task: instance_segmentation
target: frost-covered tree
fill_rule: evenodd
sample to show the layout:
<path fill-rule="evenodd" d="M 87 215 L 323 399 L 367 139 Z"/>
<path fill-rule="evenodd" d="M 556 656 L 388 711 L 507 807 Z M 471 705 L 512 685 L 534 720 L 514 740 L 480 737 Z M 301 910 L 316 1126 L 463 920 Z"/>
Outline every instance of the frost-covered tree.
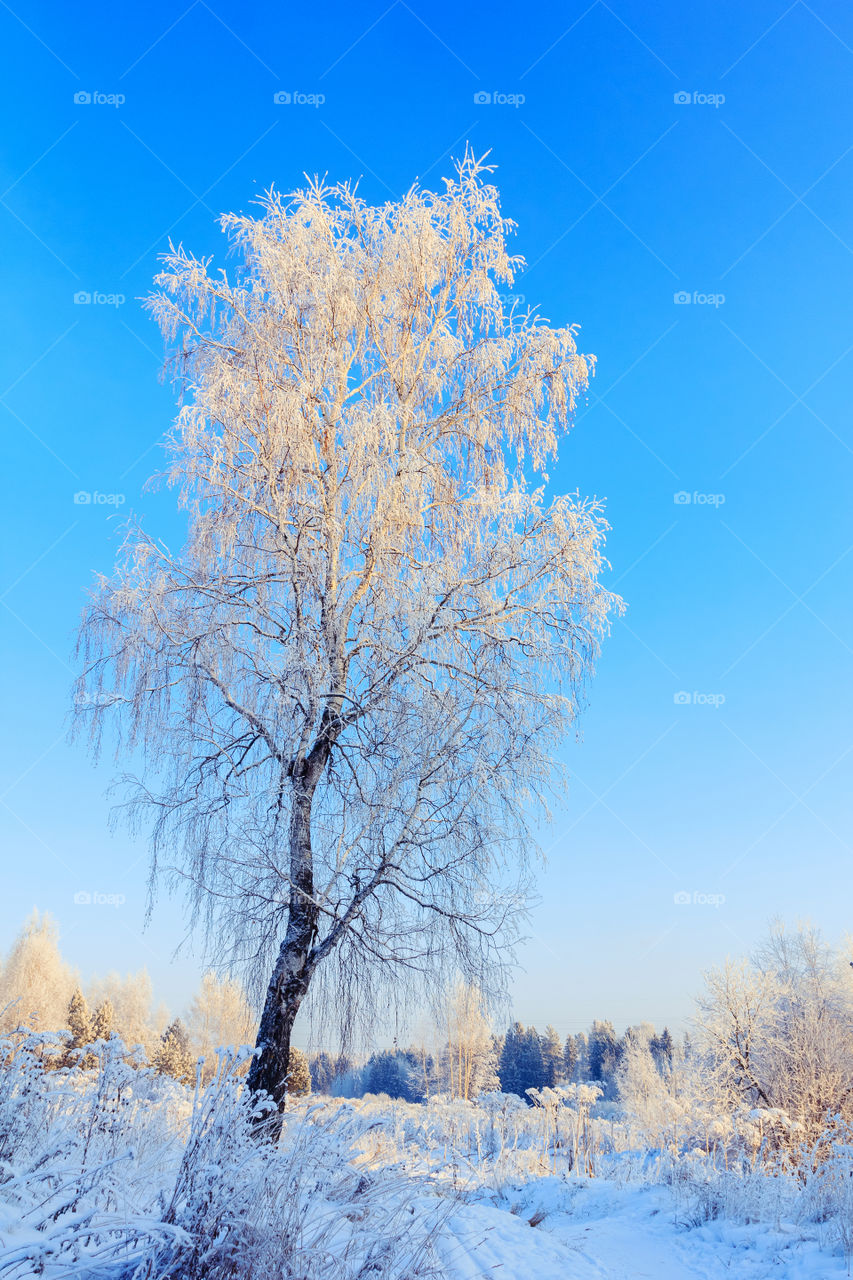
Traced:
<path fill-rule="evenodd" d="M 557 1032 L 553 1026 L 549 1024 L 540 1039 L 544 1073 L 544 1084 L 549 1087 L 553 1087 L 564 1078 L 565 1071 L 563 1045 Z"/>
<path fill-rule="evenodd" d="M 188 1032 L 182 1021 L 178 1017 L 166 1028 L 154 1057 L 154 1067 L 161 1074 L 169 1075 L 183 1083 L 189 1083 L 195 1078 L 196 1059 L 193 1053 Z"/>
<path fill-rule="evenodd" d="M 668 1071 L 672 1066 L 675 1049 L 673 1038 L 668 1028 L 664 1027 L 663 1031 L 659 1034 L 654 1034 L 649 1041 L 649 1049 L 657 1067 L 662 1074 Z"/>
<path fill-rule="evenodd" d="M 570 1033 L 566 1037 L 563 1052 L 563 1066 L 565 1079 L 570 1083 L 574 1081 L 579 1065 L 579 1037 Z"/>
<path fill-rule="evenodd" d="M 294 1046 L 290 1049 L 289 1058 L 289 1067 L 286 1088 L 287 1093 L 294 1095 L 304 1095 L 312 1092 L 312 1080 L 307 1056 Z"/>
<path fill-rule="evenodd" d="M 577 1077 L 580 1082 L 589 1078 L 589 1044 L 587 1035 L 581 1031 L 575 1036 L 576 1050 L 576 1067 Z"/>
<path fill-rule="evenodd" d="M 613 1085 L 616 1070 L 620 1057 L 620 1045 L 611 1021 L 606 1020 L 596 1020 L 591 1027 L 588 1038 L 588 1075 L 590 1080 L 600 1082 L 608 1089 Z"/>
<path fill-rule="evenodd" d="M 231 276 L 178 248 L 170 252 L 150 305 L 168 337 L 179 335 L 175 365 L 185 398 L 171 437 L 169 474 L 188 513 L 187 542 L 176 554 L 132 523 L 114 576 L 98 583 L 80 637 L 84 668 L 74 705 L 90 719 L 96 746 L 104 728 L 145 763 L 134 797 L 137 814 L 152 814 L 154 865 L 186 886 L 215 955 L 269 977 L 249 1086 L 282 1104 L 293 1021 L 312 984 L 320 982 L 346 1023 L 356 1000 L 405 981 L 445 983 L 453 971 L 494 989 L 524 901 L 532 822 L 555 778 L 554 750 L 575 720 L 598 647 L 618 600 L 599 584 L 606 527 L 598 500 L 546 495 L 546 470 L 590 376 L 591 358 L 577 353 L 575 327 L 556 328 L 503 302 L 521 261 L 507 252 L 508 223 L 484 165 L 468 155 L 440 194 L 413 188 L 399 201 L 370 207 L 349 184 L 330 188 L 317 181 L 288 198 L 269 192 L 258 216 L 225 216 L 238 266 Z"/>
<path fill-rule="evenodd" d="M 109 998 L 105 998 L 96 1008 L 92 1017 L 92 1040 L 108 1040 L 114 1028 L 115 1014 L 113 1006 Z"/>
<path fill-rule="evenodd" d="M 507 1032 L 501 1054 L 498 1071 L 501 1090 L 508 1093 L 514 1093 L 526 1100 L 527 1090 L 531 1088 L 540 1089 L 546 1084 L 546 1071 L 543 1059 L 541 1038 L 534 1027 L 525 1028 L 520 1022 L 514 1022 Z"/>
<path fill-rule="evenodd" d="M 321 1051 L 309 1057 L 309 1068 L 311 1076 L 313 1090 L 320 1094 L 331 1094 L 332 1085 L 336 1075 L 334 1058 L 327 1052 Z"/>
<path fill-rule="evenodd" d="M 325 1051 L 320 1051 L 309 1058 L 309 1067 L 312 1084 L 312 1091 L 322 1094 L 332 1094 L 337 1081 L 353 1069 L 353 1064 L 349 1058 L 344 1055 L 333 1056 Z"/>
<path fill-rule="evenodd" d="M 362 1093 L 381 1094 L 410 1101 L 419 1101 L 423 1095 L 420 1086 L 420 1072 L 417 1054 L 406 1050 L 395 1049 L 374 1052 L 365 1064 L 362 1074 Z"/>
<path fill-rule="evenodd" d="M 518 1066 L 520 1091 L 522 1097 L 526 1097 L 527 1090 L 533 1088 L 540 1089 L 546 1084 L 546 1070 L 542 1050 L 542 1041 L 535 1027 L 527 1028 L 519 1046 Z"/>
<path fill-rule="evenodd" d="M 93 1040 L 93 1032 L 92 1019 L 87 1002 L 79 986 L 74 989 L 70 1000 L 65 1020 L 70 1033 L 70 1039 L 68 1043 L 69 1050 L 81 1049 Z"/>
<path fill-rule="evenodd" d="M 489 1022 L 484 1012 L 482 995 L 474 985 L 457 981 L 447 1002 L 443 1029 L 446 1040 L 445 1047 L 440 1059 L 440 1090 L 454 1096 L 472 1101 L 479 1093 L 497 1088 L 494 1040 Z"/>
<path fill-rule="evenodd" d="M 707 974 L 705 989 L 699 999 L 696 1021 L 710 1087 L 720 1107 L 732 1111 L 743 1105 L 784 1115 L 792 1125 L 790 1142 L 816 1142 L 831 1116 L 853 1124 L 853 984 L 847 959 L 828 946 L 814 929 L 804 926 L 790 932 L 778 924 L 752 959 L 728 964 Z"/>
<path fill-rule="evenodd" d="M 708 1108 L 708 1091 L 699 1071 L 694 1070 L 676 1053 L 667 1061 L 666 1070 L 661 1070 L 651 1050 L 651 1037 L 627 1033 L 615 1078 L 616 1090 L 631 1123 L 639 1126 L 645 1142 L 656 1148 L 668 1146 L 675 1154 L 683 1151 L 685 1138 L 692 1133 L 694 1139 L 701 1134 L 706 1144 L 714 1139 L 712 1135 L 723 1137 L 727 1135 L 727 1125 Z"/>
<path fill-rule="evenodd" d="M 135 973 L 129 973 L 123 977 L 115 972 L 109 972 L 105 978 L 93 981 L 89 993 L 90 1003 L 98 1006 L 109 1005 L 112 1015 L 109 1028 L 118 1034 L 129 1049 L 141 1046 L 146 1057 L 151 1060 L 158 1049 L 166 1019 L 162 1010 L 155 1013 L 152 1009 L 153 991 L 150 976 L 144 968 Z"/>
<path fill-rule="evenodd" d="M 213 1075 L 216 1065 L 216 1051 L 220 1048 L 234 1048 L 253 1041 L 256 1028 L 256 1021 L 243 988 L 232 978 L 219 979 L 213 972 L 209 971 L 203 975 L 199 991 L 193 998 L 188 1015 L 188 1031 L 194 1053 L 205 1058 L 204 1073 L 205 1081 Z"/>
<path fill-rule="evenodd" d="M 75 975 L 60 953 L 58 927 L 50 916 L 33 911 L 11 948 L 0 973 L 0 1031 L 25 1023 L 37 1030 L 58 1030 L 66 1027 L 69 1005 L 76 986 Z"/>
<path fill-rule="evenodd" d="M 520 1085 L 519 1061 L 522 1042 L 525 1034 L 523 1025 L 516 1021 L 508 1029 L 504 1037 L 499 1060 L 498 1072 L 501 1090 L 505 1093 L 514 1093 L 521 1096 L 522 1091 Z"/>

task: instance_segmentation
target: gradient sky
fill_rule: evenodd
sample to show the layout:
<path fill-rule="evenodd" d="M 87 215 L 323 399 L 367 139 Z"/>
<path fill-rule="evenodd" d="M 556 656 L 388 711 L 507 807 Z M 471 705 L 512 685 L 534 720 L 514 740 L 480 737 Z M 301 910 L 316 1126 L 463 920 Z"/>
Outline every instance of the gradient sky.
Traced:
<path fill-rule="evenodd" d="M 577 1031 L 595 1017 L 682 1025 L 705 967 L 753 948 L 773 916 L 810 918 L 835 940 L 849 927 L 851 715 L 851 371 L 853 11 L 839 0 L 663 3 L 408 4 L 253 6 L 233 3 L 61 6 L 35 2 L 0 8 L 6 60 L 0 214 L 4 253 L 0 386 L 5 447 L 2 558 L 5 730 L 1 739 L 4 860 L 0 945 L 5 948 L 34 904 L 58 918 L 66 955 L 84 974 L 149 967 L 158 997 L 180 1010 L 197 979 L 199 954 L 171 958 L 182 931 L 180 904 L 162 900 L 144 932 L 146 845 L 108 827 L 110 760 L 96 768 L 66 737 L 74 628 L 92 572 L 112 566 L 118 511 L 138 510 L 167 541 L 181 534 L 171 494 L 144 492 L 175 397 L 158 379 L 163 342 L 139 307 L 169 238 L 224 260 L 218 213 L 243 209 L 270 183 L 291 190 L 305 172 L 360 179 L 363 196 L 384 202 L 417 180 L 436 185 L 468 141 L 494 158 L 505 212 L 520 224 L 516 245 L 530 265 L 514 287 L 556 324 L 580 323 L 580 349 L 598 356 L 598 376 L 552 476 L 556 487 L 607 497 L 613 583 L 630 606 L 605 648 L 578 742 L 567 745 L 571 792 L 544 839 L 550 853 L 513 997 L 520 1019 Z M 123 896 L 122 906 L 74 903 L 78 893 Z M 122 497 L 123 502 L 74 503 L 77 493 Z"/>

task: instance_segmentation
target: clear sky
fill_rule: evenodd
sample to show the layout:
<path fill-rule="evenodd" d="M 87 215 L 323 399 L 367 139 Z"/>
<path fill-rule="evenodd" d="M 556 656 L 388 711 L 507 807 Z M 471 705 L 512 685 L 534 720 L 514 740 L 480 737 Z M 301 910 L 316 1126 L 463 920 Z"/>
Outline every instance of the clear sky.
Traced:
<path fill-rule="evenodd" d="M 224 1 L 81 6 L 15 2 L 0 9 L 5 61 L 0 223 L 4 245 L 0 387 L 4 436 L 2 578 L 4 664 L 0 944 L 5 948 L 34 904 L 58 918 L 65 952 L 84 974 L 149 966 L 158 996 L 180 1010 L 197 976 L 199 956 L 170 959 L 182 932 L 180 904 L 162 900 L 145 932 L 146 843 L 108 829 L 110 762 L 93 769 L 82 746 L 66 743 L 74 628 L 92 572 L 111 568 L 118 515 L 134 508 L 168 541 L 181 533 L 171 494 L 143 492 L 174 406 L 171 390 L 157 380 L 163 343 L 140 306 L 169 237 L 223 260 L 219 212 L 245 209 L 269 183 L 290 190 L 305 172 L 360 178 L 363 195 L 383 202 L 417 180 L 435 185 L 467 142 L 494 155 L 506 214 L 518 222 L 517 247 L 530 264 L 515 288 L 556 324 L 580 323 L 580 347 L 599 359 L 593 390 L 552 474 L 555 486 L 608 498 L 612 581 L 630 605 L 602 656 L 579 741 L 566 746 L 572 789 L 544 840 L 551 850 L 513 998 L 520 1019 L 577 1031 L 595 1017 L 682 1023 L 704 967 L 753 948 L 772 916 L 809 917 L 835 939 L 850 926 L 851 620 L 851 371 L 853 11 L 839 0 L 661 1 L 454 5 L 443 0 L 285 6 Z M 121 904 L 74 902 L 78 894 L 120 896 Z"/>

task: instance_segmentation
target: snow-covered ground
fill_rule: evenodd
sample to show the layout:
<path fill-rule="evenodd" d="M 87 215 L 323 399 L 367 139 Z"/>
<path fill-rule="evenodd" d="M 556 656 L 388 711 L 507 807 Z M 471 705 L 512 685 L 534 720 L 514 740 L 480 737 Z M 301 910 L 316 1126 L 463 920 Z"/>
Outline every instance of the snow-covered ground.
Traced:
<path fill-rule="evenodd" d="M 196 1092 L 128 1063 L 121 1043 L 100 1044 L 97 1070 L 44 1070 L 40 1044 L 7 1037 L 0 1046 L 0 1280 L 234 1280 L 478 1280 L 717 1280 L 840 1280 L 847 1275 L 853 1237 L 852 1147 L 843 1140 L 814 1167 L 793 1169 L 754 1156 L 687 1143 L 654 1150 L 637 1147 L 630 1118 L 584 1111 L 584 1086 L 539 1095 L 545 1105 L 527 1106 L 512 1095 L 485 1095 L 476 1103 L 437 1098 L 427 1103 L 309 1098 L 288 1109 L 280 1148 L 253 1138 L 239 1080 L 224 1069 L 207 1088 Z"/>
<path fill-rule="evenodd" d="M 621 1186 L 608 1179 L 582 1181 L 571 1185 L 554 1177 L 532 1180 L 513 1198 L 492 1205 L 482 1201 L 462 1205 L 451 1217 L 436 1249 L 453 1280 L 473 1280 L 494 1276 L 509 1280 L 704 1280 L 734 1277 L 740 1280 L 838 1280 L 850 1275 L 843 1258 L 821 1249 L 817 1230 L 807 1231 L 787 1223 L 742 1225 L 721 1219 L 699 1225 L 688 1222 L 669 1188 L 646 1186 Z"/>

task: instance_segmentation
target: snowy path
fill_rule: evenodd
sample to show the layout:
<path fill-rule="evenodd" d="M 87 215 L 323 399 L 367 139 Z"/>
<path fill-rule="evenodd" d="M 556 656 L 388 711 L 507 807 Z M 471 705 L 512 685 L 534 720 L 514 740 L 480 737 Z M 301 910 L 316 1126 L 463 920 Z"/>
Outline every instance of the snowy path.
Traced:
<path fill-rule="evenodd" d="M 814 1236 L 792 1227 L 743 1226 L 720 1220 L 691 1228 L 682 1221 L 672 1196 L 665 1188 L 619 1187 L 603 1182 L 569 1187 L 553 1178 L 527 1184 L 514 1202 L 462 1204 L 449 1220 L 438 1251 L 454 1280 L 480 1280 L 490 1276 L 503 1280 L 717 1280 L 721 1277 L 752 1280 L 846 1280 L 848 1270 L 840 1255 L 820 1250 Z M 546 1217 L 535 1227 L 529 1221 L 538 1208 Z"/>

